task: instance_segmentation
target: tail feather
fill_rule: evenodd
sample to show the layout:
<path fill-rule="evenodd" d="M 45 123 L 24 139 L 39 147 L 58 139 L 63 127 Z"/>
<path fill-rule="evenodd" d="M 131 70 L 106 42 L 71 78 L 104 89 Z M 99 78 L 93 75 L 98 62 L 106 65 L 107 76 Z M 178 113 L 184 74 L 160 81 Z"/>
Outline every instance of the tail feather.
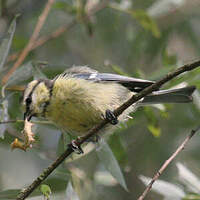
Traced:
<path fill-rule="evenodd" d="M 141 102 L 143 104 L 149 104 L 168 103 L 185 103 L 192 102 L 193 98 L 192 99 L 192 94 L 196 88 L 195 86 L 190 86 L 186 87 L 177 89 L 172 89 L 166 90 L 156 91 L 149 95 L 144 98 Z"/>

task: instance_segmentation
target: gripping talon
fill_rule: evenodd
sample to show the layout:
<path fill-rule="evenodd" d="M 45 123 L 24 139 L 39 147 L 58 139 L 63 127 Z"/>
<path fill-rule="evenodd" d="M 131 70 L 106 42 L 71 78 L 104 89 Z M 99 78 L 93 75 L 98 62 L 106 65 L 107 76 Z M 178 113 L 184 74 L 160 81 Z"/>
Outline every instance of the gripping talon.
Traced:
<path fill-rule="evenodd" d="M 111 110 L 107 109 L 105 115 L 106 115 L 106 119 L 113 125 L 116 125 L 118 123 L 118 119 L 117 118 L 113 112 Z"/>
<path fill-rule="evenodd" d="M 76 140 L 72 140 L 72 142 L 67 146 L 71 147 L 74 152 L 78 154 L 83 154 L 84 152 L 81 147 L 77 144 Z"/>

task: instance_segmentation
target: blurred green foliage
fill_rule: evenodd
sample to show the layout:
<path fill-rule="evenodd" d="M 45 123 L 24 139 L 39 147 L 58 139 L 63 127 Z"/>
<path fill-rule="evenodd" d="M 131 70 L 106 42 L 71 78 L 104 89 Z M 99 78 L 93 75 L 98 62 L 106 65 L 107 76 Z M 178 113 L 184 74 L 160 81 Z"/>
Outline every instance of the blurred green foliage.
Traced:
<path fill-rule="evenodd" d="M 23 86 L 32 79 L 44 77 L 52 78 L 73 65 L 87 65 L 104 72 L 110 72 L 153 80 L 157 80 L 167 73 L 186 63 L 189 63 L 199 58 L 200 46 L 199 34 L 200 4 L 198 0 L 191 1 L 177 0 L 154 0 L 148 1 L 134 0 L 114 0 L 110 1 L 96 0 L 56 0 L 41 31 L 39 38 L 50 39 L 30 52 L 21 66 L 14 72 L 5 85 L 1 84 L 0 115 L 0 120 L 5 121 L 11 119 L 24 119 L 20 104 L 22 92 L 11 89 L 17 86 Z M 140 174 L 151 177 L 159 167 L 192 129 L 199 125 L 200 111 L 200 96 L 198 90 L 200 86 L 200 68 L 191 72 L 182 75 L 166 84 L 165 88 L 188 84 L 197 86 L 197 90 L 194 95 L 194 103 L 177 105 L 162 105 L 140 108 L 132 115 L 133 119 L 124 124 L 112 135 L 108 139 L 108 144 L 104 143 L 104 148 L 86 145 L 86 154 L 79 157 L 72 157 L 65 161 L 45 182 L 33 195 L 32 199 L 43 199 L 43 194 L 47 200 L 51 192 L 50 199 L 73 199 L 77 200 L 106 199 L 135 199 L 143 192 L 144 186 L 139 178 Z M 31 183 L 33 179 L 37 176 L 66 148 L 66 143 L 71 140 L 52 125 L 42 121 L 36 124 L 35 131 L 38 138 L 37 142 L 32 149 L 25 153 L 18 150 L 10 152 L 10 144 L 16 137 L 20 137 L 23 124 L 19 121 L 18 123 L 0 124 L 0 199 L 15 199 L 17 192 Z M 0 0 L 0 76 L 2 80 L 14 63 L 13 54 L 21 52 L 28 42 L 40 15 L 47 1 L 33 0 Z M 180 198 L 185 199 L 199 199 L 199 190 L 180 188 L 175 184 L 170 184 L 178 178 L 175 165 L 171 165 L 162 177 L 168 184 L 161 187 L 154 192 L 149 193 L 146 199 L 166 199 L 165 193 L 170 195 L 170 191 L 176 191 Z M 199 176 L 199 135 L 196 135 L 190 142 L 185 151 L 181 153 L 177 159 L 188 166 L 196 175 L 197 180 Z M 187 176 L 187 170 L 180 164 L 178 169 L 183 173 L 182 177 Z M 59 35 L 54 33 L 61 27 L 67 27 L 66 31 Z M 191 176 L 186 178 L 187 184 L 192 185 Z M 19 13 L 21 17 L 15 18 Z"/>

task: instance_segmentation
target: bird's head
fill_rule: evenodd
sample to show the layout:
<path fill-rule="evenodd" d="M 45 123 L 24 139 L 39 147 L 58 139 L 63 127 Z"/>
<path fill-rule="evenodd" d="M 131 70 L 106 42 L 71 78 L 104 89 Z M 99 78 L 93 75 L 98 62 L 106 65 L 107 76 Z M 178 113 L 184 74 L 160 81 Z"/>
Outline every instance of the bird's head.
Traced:
<path fill-rule="evenodd" d="M 53 81 L 49 80 L 32 80 L 27 86 L 24 92 L 23 103 L 24 111 L 25 109 L 24 115 L 24 119 L 27 119 L 28 121 L 34 116 L 40 117 L 44 117 L 45 115 L 46 108 L 49 104 L 49 102 L 52 90 L 53 85 Z"/>

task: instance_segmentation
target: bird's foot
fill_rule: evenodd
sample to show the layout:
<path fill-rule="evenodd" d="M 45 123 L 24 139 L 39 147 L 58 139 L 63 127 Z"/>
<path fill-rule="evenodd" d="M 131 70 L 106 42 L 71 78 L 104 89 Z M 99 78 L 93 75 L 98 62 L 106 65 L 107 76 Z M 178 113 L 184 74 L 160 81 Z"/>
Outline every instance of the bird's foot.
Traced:
<path fill-rule="evenodd" d="M 116 125 L 118 123 L 118 119 L 117 118 L 113 112 L 111 110 L 107 109 L 105 113 L 106 120 L 107 119 L 112 125 Z"/>
<path fill-rule="evenodd" d="M 83 154 L 84 152 L 81 147 L 79 143 L 78 144 L 78 140 L 80 140 L 80 138 L 77 138 L 77 140 L 72 140 L 70 144 L 67 145 L 76 153 L 79 154 Z"/>

